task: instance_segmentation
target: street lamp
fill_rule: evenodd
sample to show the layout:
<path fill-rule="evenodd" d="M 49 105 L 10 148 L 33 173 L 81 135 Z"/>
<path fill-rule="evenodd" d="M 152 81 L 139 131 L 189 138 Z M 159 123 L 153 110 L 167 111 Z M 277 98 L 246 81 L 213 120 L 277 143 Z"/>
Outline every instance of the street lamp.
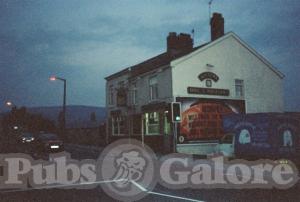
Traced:
<path fill-rule="evenodd" d="M 6 100 L 5 105 L 13 110 L 17 109 L 17 106 L 11 101 L 7 101 Z"/>
<path fill-rule="evenodd" d="M 57 81 L 55 80 L 63 81 L 64 85 L 63 101 L 63 109 L 62 113 L 63 117 L 62 124 L 63 134 L 63 136 L 65 132 L 66 118 L 66 79 L 54 76 L 52 76 L 48 79 L 51 81 Z"/>
<path fill-rule="evenodd" d="M 6 101 L 5 105 L 6 103 L 6 106 L 10 107 L 14 105 L 13 104 L 11 101 Z"/>

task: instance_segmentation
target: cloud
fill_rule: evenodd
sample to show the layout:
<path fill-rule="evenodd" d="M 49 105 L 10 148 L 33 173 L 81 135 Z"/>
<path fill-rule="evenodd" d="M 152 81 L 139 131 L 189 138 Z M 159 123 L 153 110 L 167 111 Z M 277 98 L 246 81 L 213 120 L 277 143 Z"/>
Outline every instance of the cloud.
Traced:
<path fill-rule="evenodd" d="M 105 100 L 104 87 L 105 82 L 104 77 L 121 69 L 140 62 L 163 52 L 166 48 L 166 37 L 169 31 L 188 32 L 195 28 L 195 44 L 199 45 L 210 40 L 210 32 L 208 14 L 208 1 L 190 0 L 129 0 L 125 1 L 117 0 L 108 1 L 102 0 L 91 0 L 87 2 L 78 0 L 26 1 L 3 0 L 0 4 L 0 62 L 1 84 L 0 89 L 5 97 L 11 97 L 26 105 L 48 105 L 61 104 L 57 96 L 61 90 L 59 84 L 45 82 L 48 76 L 55 74 L 67 77 L 69 82 L 69 98 L 68 102 L 77 104 L 104 105 Z M 287 75 L 285 85 L 288 108 L 300 110 L 300 106 L 293 104 L 300 102 L 300 98 L 292 95 L 300 90 L 295 81 L 299 81 L 298 66 L 300 60 L 298 56 L 300 44 L 298 24 L 300 17 L 298 13 L 300 5 L 297 0 L 286 1 L 282 0 L 267 1 L 251 0 L 214 0 L 212 6 L 212 12 L 218 11 L 222 13 L 225 18 L 225 30 L 235 32 L 251 46 L 268 59 L 275 66 Z"/>

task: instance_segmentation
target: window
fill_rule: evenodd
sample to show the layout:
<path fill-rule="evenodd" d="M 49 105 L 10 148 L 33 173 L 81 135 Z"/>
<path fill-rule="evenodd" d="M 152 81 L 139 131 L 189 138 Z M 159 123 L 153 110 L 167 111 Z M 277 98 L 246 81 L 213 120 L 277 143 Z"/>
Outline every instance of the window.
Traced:
<path fill-rule="evenodd" d="M 241 97 L 244 96 L 244 81 L 242 80 L 236 79 L 235 82 L 235 87 L 236 95 L 237 97 Z"/>
<path fill-rule="evenodd" d="M 149 113 L 145 113 L 145 134 L 148 135 L 156 134 L 160 134 L 159 127 L 160 129 L 159 124 L 159 113 L 157 112 L 151 112 Z"/>
<path fill-rule="evenodd" d="M 167 114 L 165 111 L 164 116 L 164 135 L 171 135 L 171 124 L 168 120 Z"/>
<path fill-rule="evenodd" d="M 150 77 L 149 81 L 150 93 L 150 100 L 154 100 L 158 98 L 158 89 L 157 76 L 152 76 L 154 77 Z"/>
<path fill-rule="evenodd" d="M 137 88 L 136 83 L 133 83 L 132 86 L 132 96 L 131 97 L 132 105 L 136 105 L 137 103 Z"/>
<path fill-rule="evenodd" d="M 124 118 L 121 116 L 114 116 L 116 117 L 112 117 L 112 131 L 113 135 L 124 135 L 126 132 L 126 127 Z"/>
<path fill-rule="evenodd" d="M 110 87 L 109 85 L 109 104 L 112 105 L 114 104 L 114 89 L 112 84 Z"/>
<path fill-rule="evenodd" d="M 208 79 L 206 81 L 206 87 L 212 87 L 212 80 Z"/>

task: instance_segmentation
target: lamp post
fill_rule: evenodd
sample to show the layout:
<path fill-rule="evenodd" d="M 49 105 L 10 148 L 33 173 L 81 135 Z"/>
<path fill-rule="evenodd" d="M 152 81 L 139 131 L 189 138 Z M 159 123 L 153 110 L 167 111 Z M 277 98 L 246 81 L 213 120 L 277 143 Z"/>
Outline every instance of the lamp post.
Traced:
<path fill-rule="evenodd" d="M 13 118 L 14 123 L 12 128 L 14 129 L 12 130 L 17 130 L 21 127 L 20 126 L 17 122 L 16 114 L 17 106 L 11 101 L 6 101 L 5 103 L 6 107 L 10 108 L 11 110 L 10 112 Z"/>
<path fill-rule="evenodd" d="M 66 123 L 66 79 L 54 76 L 52 76 L 48 79 L 51 81 L 55 81 L 58 80 L 63 82 L 64 86 L 63 99 L 63 103 L 62 118 L 63 116 L 62 123 L 62 132 L 64 137 L 65 133 L 64 135 L 65 131 Z"/>
<path fill-rule="evenodd" d="M 11 101 L 6 101 L 5 104 L 6 106 L 12 109 L 12 110 L 17 109 L 17 106 Z"/>

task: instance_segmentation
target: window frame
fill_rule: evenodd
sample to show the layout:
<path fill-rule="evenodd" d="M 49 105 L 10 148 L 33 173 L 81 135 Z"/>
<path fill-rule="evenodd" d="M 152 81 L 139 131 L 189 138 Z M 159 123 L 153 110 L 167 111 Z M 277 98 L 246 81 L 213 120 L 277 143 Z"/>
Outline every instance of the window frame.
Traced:
<path fill-rule="evenodd" d="M 115 116 L 111 118 L 111 122 L 112 136 L 124 136 L 125 134 L 126 133 L 122 133 L 121 126 L 122 126 L 121 123 L 124 122 L 122 123 L 126 125 L 126 123 L 124 117 L 120 116 Z M 117 130 L 117 133 L 115 133 L 115 130 Z M 123 125 L 123 127 L 127 127 L 125 126 Z"/>
<path fill-rule="evenodd" d="M 111 85 L 109 87 L 109 101 L 108 99 L 109 105 L 114 105 L 114 87 L 115 86 Z"/>
<path fill-rule="evenodd" d="M 160 113 L 156 111 L 152 111 L 154 112 L 148 112 L 144 114 L 144 124 L 145 122 L 144 128 L 145 136 L 157 135 L 161 135 L 160 130 Z M 150 125 L 150 114 L 154 114 L 156 113 L 157 115 L 157 123 L 151 123 Z M 149 126 L 156 127 L 158 128 L 158 131 L 149 133 Z M 148 115 L 149 117 L 146 116 Z"/>
<path fill-rule="evenodd" d="M 138 91 L 137 84 L 135 81 L 132 85 L 131 98 L 131 104 L 133 105 L 137 105 L 138 103 L 138 99 L 137 95 Z"/>
<path fill-rule="evenodd" d="M 240 79 L 235 79 L 235 93 L 236 97 L 244 97 L 245 93 L 244 90 L 245 92 L 244 87 L 244 80 Z"/>
<path fill-rule="evenodd" d="M 157 75 L 152 75 L 154 76 L 149 77 L 149 89 L 150 97 L 150 101 L 157 100 L 159 96 L 158 93 L 158 84 Z M 154 80 L 155 78 L 155 83 L 153 84 L 151 84 L 151 80 L 153 79 Z"/>

